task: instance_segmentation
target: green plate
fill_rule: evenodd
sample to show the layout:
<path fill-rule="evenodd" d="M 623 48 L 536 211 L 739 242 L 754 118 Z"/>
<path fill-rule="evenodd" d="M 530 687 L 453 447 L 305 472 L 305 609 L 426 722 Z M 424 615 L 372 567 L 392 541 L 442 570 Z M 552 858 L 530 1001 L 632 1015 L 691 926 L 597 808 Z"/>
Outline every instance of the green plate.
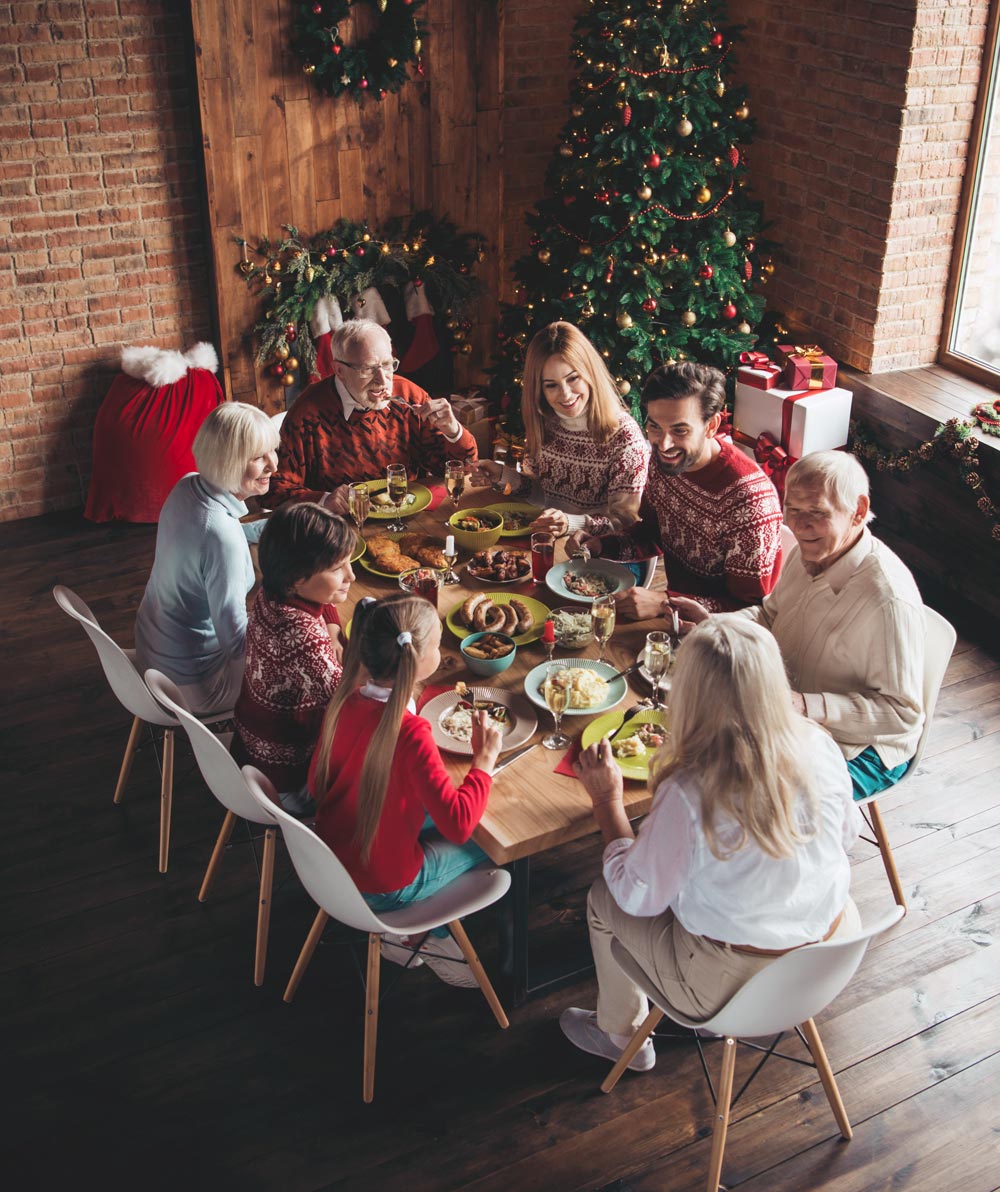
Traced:
<path fill-rule="evenodd" d="M 411 516 L 427 508 L 432 501 L 432 492 L 422 484 L 410 482 L 408 492 L 414 497 L 414 501 L 404 506 L 398 515 L 403 518 Z M 389 508 L 383 509 L 372 506 L 368 515 L 370 519 L 381 520 L 393 520 L 397 515 L 395 511 Z M 384 479 L 363 480 L 368 486 L 370 495 L 386 490 L 388 482 Z"/>
<path fill-rule="evenodd" d="M 356 559 L 364 569 L 373 575 L 397 581 L 400 573 L 383 571 L 377 568 L 367 552 L 367 540 L 365 540 L 365 548 Z M 383 535 L 396 542 L 400 541 L 408 531 L 396 532 L 379 531 Z M 432 534 L 425 537 L 434 538 Z M 420 566 L 427 566 L 421 562 Z M 356 561 L 352 557 L 352 562 Z"/>
<path fill-rule="evenodd" d="M 513 640 L 518 647 L 538 640 L 541 636 L 545 620 L 549 612 L 548 607 L 538 600 L 525 596 L 502 592 L 492 592 L 484 594 L 496 605 L 507 605 L 514 599 L 521 600 L 528 608 L 534 618 L 534 625 L 527 633 L 513 636 Z M 446 616 L 446 624 L 453 634 L 460 639 L 478 631 L 472 628 L 467 628 L 460 618 L 463 600 Z"/>
<path fill-rule="evenodd" d="M 529 503 L 516 501 L 497 503 L 484 507 L 506 519 L 509 513 L 516 512 L 522 512 L 530 514 L 533 522 L 542 512 L 541 508 Z M 525 537 L 531 533 L 530 525 L 519 529 L 508 529 L 505 521 L 504 528 L 501 532 L 501 538 Z"/>
<path fill-rule="evenodd" d="M 366 543 L 364 537 L 358 533 L 356 547 L 350 558 L 350 563 L 358 562 L 365 553 L 366 549 Z"/>
<path fill-rule="evenodd" d="M 622 725 L 626 712 L 616 711 L 599 717 L 586 726 L 581 739 L 581 747 L 586 748 L 607 736 L 611 736 Z M 654 754 L 648 753 L 644 756 L 628 758 L 613 757 L 625 777 L 645 782 L 648 778 L 648 760 Z M 649 708 L 641 711 L 631 718 L 625 732 L 624 737 L 631 735 L 632 728 L 642 724 L 656 724 L 669 731 L 669 714 L 662 710 Z"/>

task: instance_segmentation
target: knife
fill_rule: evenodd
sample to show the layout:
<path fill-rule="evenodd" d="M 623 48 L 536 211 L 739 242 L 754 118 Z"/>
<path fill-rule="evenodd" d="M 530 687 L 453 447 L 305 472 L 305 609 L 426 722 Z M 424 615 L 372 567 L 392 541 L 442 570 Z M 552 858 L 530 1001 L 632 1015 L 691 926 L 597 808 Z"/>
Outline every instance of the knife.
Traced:
<path fill-rule="evenodd" d="M 630 675 L 639 669 L 640 663 L 636 662 L 626 668 L 617 672 L 605 680 L 608 684 L 620 678 L 624 678 Z"/>
<path fill-rule="evenodd" d="M 495 765 L 493 773 L 495 775 L 525 754 L 529 752 L 536 747 L 537 743 L 525 745 L 509 754 Z"/>

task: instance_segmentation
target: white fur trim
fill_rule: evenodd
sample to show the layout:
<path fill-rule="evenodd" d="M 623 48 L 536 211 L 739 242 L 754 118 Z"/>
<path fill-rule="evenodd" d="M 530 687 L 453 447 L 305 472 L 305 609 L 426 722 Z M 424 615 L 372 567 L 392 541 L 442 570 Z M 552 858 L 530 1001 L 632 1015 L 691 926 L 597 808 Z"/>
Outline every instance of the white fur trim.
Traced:
<path fill-rule="evenodd" d="M 390 317 L 381 296 L 375 287 L 370 287 L 353 299 L 352 304 L 355 318 L 369 320 L 386 327 L 391 321 Z"/>
<path fill-rule="evenodd" d="M 418 288 L 411 282 L 407 282 L 403 291 L 405 313 L 408 321 L 412 322 L 421 315 L 433 315 L 435 312 L 426 295 L 426 288 L 422 286 Z"/>
<path fill-rule="evenodd" d="M 123 349 L 121 357 L 121 371 L 156 388 L 177 383 L 186 375 L 190 367 L 208 369 L 214 372 L 218 366 L 217 354 L 210 343 L 198 343 L 185 355 L 175 350 L 167 350 L 149 346 L 143 346 Z"/>
<path fill-rule="evenodd" d="M 325 296 L 318 299 L 312 316 L 310 320 L 310 330 L 314 339 L 340 327 L 344 321 L 341 308 L 337 299 L 332 296 Z"/>

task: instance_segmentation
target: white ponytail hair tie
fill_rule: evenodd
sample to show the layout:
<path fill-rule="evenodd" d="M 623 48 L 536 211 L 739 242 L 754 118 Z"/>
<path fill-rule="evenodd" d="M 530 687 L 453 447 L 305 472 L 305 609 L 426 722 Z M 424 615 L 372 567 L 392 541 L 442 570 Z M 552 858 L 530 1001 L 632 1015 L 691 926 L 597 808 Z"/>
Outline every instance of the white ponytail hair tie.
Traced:
<path fill-rule="evenodd" d="M 401 631 L 397 636 L 397 643 L 401 648 L 412 643 L 412 634 L 408 631 Z"/>

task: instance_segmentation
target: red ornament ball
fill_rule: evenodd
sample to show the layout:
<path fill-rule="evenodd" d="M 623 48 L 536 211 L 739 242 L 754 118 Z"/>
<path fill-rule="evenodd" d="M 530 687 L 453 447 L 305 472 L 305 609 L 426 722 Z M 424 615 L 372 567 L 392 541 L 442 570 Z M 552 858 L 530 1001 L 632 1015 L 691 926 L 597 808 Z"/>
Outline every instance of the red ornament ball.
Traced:
<path fill-rule="evenodd" d="M 311 6 L 311 10 L 313 14 L 319 16 L 322 12 L 322 4 L 317 2 Z"/>
<path fill-rule="evenodd" d="M 359 246 L 355 251 L 355 255 L 362 257 L 365 255 L 365 250 L 363 246 Z"/>
<path fill-rule="evenodd" d="M 338 43 L 334 43 L 332 46 L 332 50 L 335 55 L 339 55 L 342 49 L 342 45 Z"/>
<path fill-rule="evenodd" d="M 413 282 L 415 288 L 419 288 L 423 286 L 423 280 L 420 278 L 415 278 Z"/>
<path fill-rule="evenodd" d="M 659 167 L 661 163 L 660 155 L 654 151 L 646 160 L 646 166 L 654 169 Z"/>
<path fill-rule="evenodd" d="M 286 329 L 286 339 L 290 342 L 294 342 L 297 338 L 297 332 L 294 327 L 290 330 Z"/>
<path fill-rule="evenodd" d="M 379 98 L 383 100 L 386 98 L 387 92 L 383 89 L 379 89 Z"/>
<path fill-rule="evenodd" d="M 610 198 L 609 192 L 606 190 L 600 190 L 594 195 L 596 202 L 605 203 L 609 202 Z"/>
<path fill-rule="evenodd" d="M 712 34 L 710 41 L 710 45 L 714 48 L 721 48 L 724 43 L 724 38 L 722 32 L 717 31 Z"/>
<path fill-rule="evenodd" d="M 738 312 L 736 306 L 730 302 L 725 305 L 722 309 L 723 317 L 729 320 L 734 319 Z"/>
<path fill-rule="evenodd" d="M 714 269 L 710 264 L 706 263 L 699 268 L 699 276 L 705 280 L 712 278 L 714 274 Z"/>
<path fill-rule="evenodd" d="M 561 300 L 566 301 L 571 300 L 574 296 L 572 290 L 565 290 L 561 295 Z"/>
<path fill-rule="evenodd" d="M 657 307 L 657 301 L 651 297 L 643 301 L 641 305 L 643 310 L 648 313 L 652 313 L 656 311 Z"/>
<path fill-rule="evenodd" d="M 730 146 L 728 155 L 730 164 L 732 168 L 736 168 L 740 161 L 740 153 L 738 148 L 734 145 Z"/>
<path fill-rule="evenodd" d="M 630 105 L 627 102 L 622 109 L 622 118 L 624 127 L 628 127 L 632 118 L 632 110 Z"/>
<path fill-rule="evenodd" d="M 358 85 L 360 89 L 365 90 L 368 88 L 369 84 L 367 79 L 363 77 L 360 81 Z"/>
<path fill-rule="evenodd" d="M 607 28 L 602 28 L 600 32 L 600 37 L 604 40 L 609 40 L 612 38 L 613 34 L 611 30 Z"/>
<path fill-rule="evenodd" d="M 279 363 L 275 363 L 270 370 L 275 377 L 281 377 L 284 373 L 285 369 L 283 364 Z"/>

